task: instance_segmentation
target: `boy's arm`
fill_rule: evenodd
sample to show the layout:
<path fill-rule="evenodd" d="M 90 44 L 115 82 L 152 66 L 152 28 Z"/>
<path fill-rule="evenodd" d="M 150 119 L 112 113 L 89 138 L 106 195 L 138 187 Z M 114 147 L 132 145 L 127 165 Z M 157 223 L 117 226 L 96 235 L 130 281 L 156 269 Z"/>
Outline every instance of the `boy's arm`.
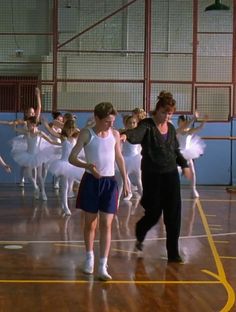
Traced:
<path fill-rule="evenodd" d="M 100 178 L 101 176 L 97 170 L 95 165 L 84 161 L 77 157 L 85 145 L 89 142 L 90 138 L 90 133 L 88 129 L 85 128 L 81 130 L 78 137 L 77 142 L 73 149 L 72 149 L 71 153 L 69 157 L 69 161 L 72 165 L 83 168 L 90 171 L 96 178 Z"/>
<path fill-rule="evenodd" d="M 113 129 L 113 134 L 116 140 L 115 151 L 115 159 L 121 175 L 122 176 L 123 184 L 123 188 L 124 196 L 128 196 L 129 192 L 130 192 L 129 185 L 127 180 L 127 176 L 124 159 L 122 153 L 121 154 L 120 136 L 119 132 Z"/>

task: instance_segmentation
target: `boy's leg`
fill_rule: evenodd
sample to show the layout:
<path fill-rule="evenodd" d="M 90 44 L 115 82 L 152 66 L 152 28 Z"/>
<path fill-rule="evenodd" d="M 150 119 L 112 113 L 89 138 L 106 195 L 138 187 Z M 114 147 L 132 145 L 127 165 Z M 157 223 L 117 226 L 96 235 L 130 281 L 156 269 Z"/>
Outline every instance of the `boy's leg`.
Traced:
<path fill-rule="evenodd" d="M 99 226 L 100 230 L 100 253 L 99 274 L 99 279 L 106 281 L 106 280 L 110 280 L 113 278 L 108 274 L 107 269 L 107 261 L 110 249 L 111 241 L 111 234 L 112 222 L 115 214 L 100 212 L 100 222 Z"/>
<path fill-rule="evenodd" d="M 97 224 L 97 219 L 98 215 L 95 213 L 84 212 L 85 216 L 84 234 L 84 238 L 86 250 L 86 258 L 83 271 L 87 274 L 92 274 L 94 270 L 94 253 L 93 248 L 94 246 L 95 232 Z"/>

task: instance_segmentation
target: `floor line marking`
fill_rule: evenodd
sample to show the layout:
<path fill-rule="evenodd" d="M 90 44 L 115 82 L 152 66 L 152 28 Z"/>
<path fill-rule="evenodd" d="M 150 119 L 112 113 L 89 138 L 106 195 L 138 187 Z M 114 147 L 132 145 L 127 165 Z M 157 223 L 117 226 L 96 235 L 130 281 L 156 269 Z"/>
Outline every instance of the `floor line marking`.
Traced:
<path fill-rule="evenodd" d="M 219 311 L 223 312 L 230 311 L 233 306 L 235 302 L 235 294 L 234 290 L 228 281 L 225 273 L 224 268 L 219 255 L 215 244 L 205 215 L 200 200 L 198 200 L 197 203 L 198 210 L 202 220 L 203 225 L 207 235 L 208 240 L 215 262 L 218 273 L 219 274 L 216 274 L 208 270 L 201 270 L 210 276 L 214 277 L 221 282 L 227 292 L 228 296 L 228 299 L 224 307 Z"/>
<path fill-rule="evenodd" d="M 229 241 L 218 241 L 214 240 L 214 243 L 225 244 L 229 244 Z"/>
<path fill-rule="evenodd" d="M 20 241 L 0 241 L 0 245 L 9 244 L 13 243 L 14 244 L 46 244 L 65 243 L 70 243 L 68 244 L 75 243 L 84 243 L 84 240 L 80 240 L 76 241 L 77 240 L 59 241 L 45 241 L 47 240 L 41 241 L 25 241 L 18 240 Z M 200 234 L 202 235 L 181 236 L 180 239 L 188 239 L 203 238 L 207 238 L 207 235 L 205 234 Z M 226 232 L 222 233 L 212 233 L 212 237 L 227 236 L 236 235 L 236 232 Z M 132 239 L 113 239 L 112 242 L 134 242 L 137 240 L 134 238 L 130 238 Z M 148 238 L 144 240 L 147 241 L 154 241 L 163 240 L 167 239 L 165 237 L 161 238 L 157 238 Z M 97 243 L 100 241 L 96 240 L 94 241 Z"/>
<path fill-rule="evenodd" d="M 218 224 L 220 225 L 216 224 L 209 224 L 210 227 L 221 227 L 222 229 L 222 225 Z"/>
<path fill-rule="evenodd" d="M 201 202 L 236 202 L 236 200 L 228 199 L 204 199 L 200 198 Z M 193 199 L 183 199 L 183 201 L 193 201 Z"/>
<path fill-rule="evenodd" d="M 92 280 L 88 281 L 84 280 L 0 280 L 0 284 L 3 283 L 40 283 L 38 284 L 45 283 L 52 284 L 61 283 L 65 284 L 66 283 L 72 283 L 85 284 L 93 282 L 107 284 L 107 283 L 118 284 L 221 284 L 221 282 L 216 280 L 217 281 L 179 281 L 175 280 L 173 281 L 167 280 L 169 281 L 142 280 L 138 281 L 130 280 L 115 280 L 103 282 L 96 280 Z"/>

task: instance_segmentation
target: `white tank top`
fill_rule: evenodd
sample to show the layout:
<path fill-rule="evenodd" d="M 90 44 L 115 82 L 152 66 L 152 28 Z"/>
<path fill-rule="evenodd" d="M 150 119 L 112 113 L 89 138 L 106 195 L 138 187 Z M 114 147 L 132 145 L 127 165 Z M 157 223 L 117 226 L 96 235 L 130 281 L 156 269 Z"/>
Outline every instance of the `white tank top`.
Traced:
<path fill-rule="evenodd" d="M 115 147 L 116 141 L 111 129 L 109 131 L 107 136 L 103 138 L 96 135 L 92 128 L 87 128 L 89 131 L 91 136 L 90 140 L 88 144 L 84 146 L 84 150 L 86 159 L 87 162 L 95 165 L 97 169 L 101 176 L 114 176 L 115 172 Z"/>

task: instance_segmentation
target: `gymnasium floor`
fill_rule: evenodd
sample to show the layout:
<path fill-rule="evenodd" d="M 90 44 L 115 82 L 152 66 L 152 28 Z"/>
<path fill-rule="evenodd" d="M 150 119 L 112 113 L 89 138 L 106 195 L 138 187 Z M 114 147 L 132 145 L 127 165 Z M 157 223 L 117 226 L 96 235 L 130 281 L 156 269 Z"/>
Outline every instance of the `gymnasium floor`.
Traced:
<path fill-rule="evenodd" d="M 167 263 L 165 245 L 165 231 L 162 221 L 148 233 L 142 256 L 134 251 L 134 227 L 143 212 L 139 204 L 139 198 L 134 198 L 129 202 L 122 201 L 118 214 L 114 221 L 111 251 L 109 261 L 109 271 L 114 279 L 109 282 L 101 282 L 96 279 L 96 269 L 94 276 L 87 276 L 80 272 L 84 254 L 83 235 L 83 213 L 75 208 L 75 198 L 69 201 L 73 216 L 64 217 L 59 206 L 59 193 L 53 189 L 51 185 L 47 185 L 48 201 L 34 200 L 31 186 L 27 184 L 24 188 L 11 184 L 0 184 L 0 312 L 47 312 L 51 311 L 62 312 L 86 311 L 123 312 L 156 311 L 167 312 L 201 312 L 236 311 L 235 299 L 236 281 L 236 193 L 227 193 L 225 187 L 215 186 L 199 187 L 200 199 L 192 200 L 190 189 L 186 186 L 182 186 L 182 226 L 180 243 L 184 264 Z M 97 241 L 95 253 L 97 259 L 99 250 Z"/>

